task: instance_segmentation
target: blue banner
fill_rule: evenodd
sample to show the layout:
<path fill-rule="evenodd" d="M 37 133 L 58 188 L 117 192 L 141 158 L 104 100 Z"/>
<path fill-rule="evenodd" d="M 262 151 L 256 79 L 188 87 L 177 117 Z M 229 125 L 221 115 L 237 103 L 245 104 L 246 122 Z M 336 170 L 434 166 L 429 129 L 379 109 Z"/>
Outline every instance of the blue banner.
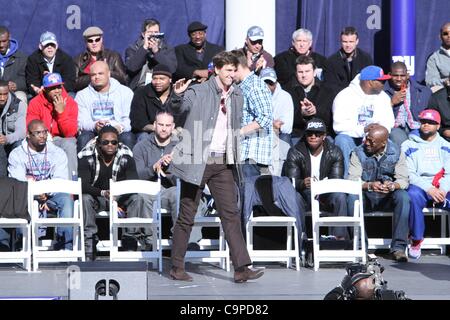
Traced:
<path fill-rule="evenodd" d="M 405 63 L 411 76 L 414 76 L 415 72 L 416 46 L 416 13 L 415 0 L 391 0 L 391 42 L 392 62 L 401 61 Z"/>

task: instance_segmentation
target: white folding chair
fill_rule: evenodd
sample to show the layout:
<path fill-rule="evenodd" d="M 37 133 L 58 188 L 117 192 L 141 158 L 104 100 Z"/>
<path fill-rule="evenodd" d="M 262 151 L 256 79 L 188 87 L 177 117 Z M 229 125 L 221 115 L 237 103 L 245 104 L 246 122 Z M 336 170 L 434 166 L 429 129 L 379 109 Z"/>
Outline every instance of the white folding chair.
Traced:
<path fill-rule="evenodd" d="M 75 181 L 60 179 L 50 179 L 39 181 L 28 181 L 28 201 L 31 218 L 32 232 L 32 252 L 33 270 L 37 271 L 41 262 L 52 262 L 85 261 L 84 236 L 81 179 Z M 63 218 L 62 217 L 52 218 L 40 217 L 39 204 L 34 197 L 45 193 L 66 193 L 79 197 L 74 202 L 73 218 Z M 56 251 L 42 245 L 42 243 L 39 239 L 40 234 L 38 229 L 44 227 L 71 227 L 73 231 L 73 250 L 62 250 Z"/>
<path fill-rule="evenodd" d="M 278 261 L 285 262 L 287 268 L 292 268 L 292 260 L 294 260 L 296 269 L 298 272 L 300 270 L 299 241 L 299 232 L 297 226 L 295 217 L 285 216 L 261 216 L 253 217 L 253 210 L 246 225 L 246 231 L 247 247 L 251 260 L 255 262 L 264 261 Z M 278 250 L 255 250 L 253 240 L 254 236 L 253 227 L 286 227 L 287 234 L 286 245 L 286 249 Z M 294 240 L 294 246 L 292 249 L 292 240 Z"/>
<path fill-rule="evenodd" d="M 142 180 L 127 180 L 116 182 L 110 179 L 110 239 L 111 243 L 110 252 L 110 261 L 156 261 L 152 266 L 157 266 L 160 273 L 162 272 L 162 257 L 161 234 L 161 204 L 160 193 L 161 189 L 160 180 L 155 182 Z M 118 213 L 118 205 L 116 197 L 133 193 L 139 193 L 157 197 L 153 204 L 152 218 L 141 218 L 137 217 L 129 218 L 119 218 Z M 119 228 L 151 228 L 152 232 L 152 251 L 119 251 L 119 243 L 118 234 Z"/>
<path fill-rule="evenodd" d="M 360 259 L 364 264 L 366 261 L 366 252 L 364 218 L 364 212 L 363 210 L 361 180 L 355 181 L 340 179 L 326 179 L 319 181 L 312 181 L 311 186 L 312 226 L 313 232 L 313 244 L 314 270 L 318 271 L 321 261 L 337 262 L 338 261 L 351 261 L 355 262 Z M 323 216 L 323 212 L 320 211 L 318 197 L 320 195 L 328 193 L 334 193 L 339 192 L 356 195 L 359 197 L 354 204 L 354 209 L 353 216 Z M 353 246 L 353 250 L 320 250 L 320 235 L 319 231 L 320 227 L 354 227 Z"/>
<path fill-rule="evenodd" d="M 16 218 L 0 218 L 0 228 L 10 229 L 21 228 L 23 236 L 22 241 L 22 251 L 0 252 L 0 263 L 22 263 L 24 269 L 31 272 L 31 230 L 30 223 L 26 219 Z"/>

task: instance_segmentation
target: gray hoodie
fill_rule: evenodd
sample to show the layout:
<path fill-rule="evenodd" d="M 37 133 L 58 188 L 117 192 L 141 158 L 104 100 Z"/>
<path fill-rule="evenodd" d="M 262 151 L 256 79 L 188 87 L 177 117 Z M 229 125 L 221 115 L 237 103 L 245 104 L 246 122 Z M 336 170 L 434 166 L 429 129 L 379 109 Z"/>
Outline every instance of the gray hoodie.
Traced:
<path fill-rule="evenodd" d="M 113 78 L 110 78 L 110 87 L 108 93 L 101 93 L 95 90 L 91 84 L 86 88 L 78 92 L 75 99 L 78 104 L 79 111 L 78 116 L 78 125 L 79 129 L 89 131 L 94 131 L 95 127 L 95 123 L 99 120 L 108 120 L 113 127 L 119 124 L 123 127 L 123 131 L 126 132 L 131 131 L 130 118 L 129 118 L 131 102 L 133 98 L 133 91 L 129 88 L 121 84 Z"/>
<path fill-rule="evenodd" d="M 26 182 L 28 177 L 34 177 L 35 180 L 43 180 L 59 178 L 64 179 L 69 179 L 68 172 L 68 162 L 66 154 L 62 149 L 56 146 L 51 142 L 47 142 L 47 148 L 40 152 L 35 151 L 28 147 L 28 143 L 25 138 L 20 146 L 14 149 L 10 154 L 8 161 L 8 170 L 9 176 L 18 180 Z"/>
<path fill-rule="evenodd" d="M 0 114 L 1 124 L 1 131 L 5 132 L 6 139 L 8 144 L 12 144 L 15 142 L 25 138 L 26 132 L 26 115 L 27 105 L 19 99 L 13 94 L 9 93 L 7 102 L 3 109 L 2 113 Z M 17 108 L 12 108 L 15 110 L 9 110 L 13 103 L 13 107 L 17 106 Z"/>
<path fill-rule="evenodd" d="M 443 168 L 445 169 L 445 175 L 440 181 L 440 188 L 446 192 L 450 191 L 450 143 L 437 134 L 433 141 L 425 141 L 419 136 L 410 134 L 409 139 L 403 142 L 401 147 L 406 156 L 409 172 L 410 184 L 414 184 L 422 189 L 426 192 L 432 187 L 432 181 L 435 175 Z"/>

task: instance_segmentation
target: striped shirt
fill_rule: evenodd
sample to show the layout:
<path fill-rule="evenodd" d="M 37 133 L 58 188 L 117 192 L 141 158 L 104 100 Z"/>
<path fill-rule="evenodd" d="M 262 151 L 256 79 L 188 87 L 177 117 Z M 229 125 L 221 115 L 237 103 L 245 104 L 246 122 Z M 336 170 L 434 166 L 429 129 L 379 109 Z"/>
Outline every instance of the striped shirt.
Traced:
<path fill-rule="evenodd" d="M 259 164 L 270 165 L 272 161 L 273 118 L 272 107 L 272 99 L 270 91 L 262 80 L 252 72 L 252 73 L 241 82 L 240 87 L 243 93 L 244 100 L 242 128 L 255 120 L 261 127 L 257 132 L 251 133 L 243 137 L 241 148 L 241 162 L 251 158 Z"/>

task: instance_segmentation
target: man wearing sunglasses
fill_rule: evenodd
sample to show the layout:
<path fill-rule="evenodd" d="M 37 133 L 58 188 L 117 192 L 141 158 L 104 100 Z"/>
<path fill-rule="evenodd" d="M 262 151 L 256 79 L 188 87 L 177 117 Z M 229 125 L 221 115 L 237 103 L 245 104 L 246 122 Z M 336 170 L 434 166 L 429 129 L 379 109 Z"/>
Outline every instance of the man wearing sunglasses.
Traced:
<path fill-rule="evenodd" d="M 39 48 L 28 57 L 26 68 L 26 79 L 28 88 L 28 92 L 34 96 L 38 94 L 43 90 L 42 81 L 43 78 L 46 73 L 59 73 L 65 81 L 64 87 L 70 95 L 74 98 L 75 82 L 75 64 L 72 57 L 59 48 L 58 42 L 55 34 L 51 32 L 47 31 L 41 34 L 39 44 Z"/>
<path fill-rule="evenodd" d="M 105 61 L 108 65 L 111 72 L 111 76 L 124 85 L 127 85 L 128 79 L 125 66 L 119 53 L 105 48 L 103 42 L 103 30 L 95 26 L 90 26 L 82 33 L 86 44 L 86 50 L 74 58 L 76 66 L 76 78 L 75 91 L 79 91 L 87 87 L 90 82 L 90 68 L 95 61 Z"/>
<path fill-rule="evenodd" d="M 258 74 L 263 69 L 267 67 L 274 68 L 274 60 L 271 54 L 264 50 L 263 48 L 264 32 L 262 28 L 258 26 L 253 26 L 248 29 L 246 37 L 244 47 L 241 49 L 246 53 L 248 65 L 251 71 L 253 71 Z"/>
<path fill-rule="evenodd" d="M 109 183 L 110 179 L 117 181 L 134 179 L 138 179 L 135 163 L 132 152 L 127 146 L 118 141 L 119 133 L 113 126 L 107 125 L 100 130 L 97 138 L 90 141 L 78 155 L 79 176 L 82 180 L 85 241 L 86 258 L 89 260 L 95 260 L 95 247 L 98 240 L 97 234 L 98 228 L 96 224 L 95 217 L 96 212 L 105 210 L 109 210 Z M 126 217 L 143 217 L 143 215 L 152 211 L 151 199 L 139 194 L 121 196 L 118 201 L 121 213 L 125 214 L 126 209 Z M 132 228 L 126 228 L 122 236 L 122 250 L 137 250 L 137 241 L 143 241 L 150 236 L 149 231 Z M 149 249 L 144 246 L 145 250 Z"/>
<path fill-rule="evenodd" d="M 326 139 L 327 131 L 325 123 L 322 119 L 315 117 L 308 121 L 306 125 L 305 135 L 298 143 L 289 150 L 285 164 L 284 171 L 284 175 L 290 178 L 295 178 L 295 184 L 296 190 L 300 193 L 307 208 L 311 209 L 311 182 L 326 179 L 342 179 L 344 174 L 343 156 L 340 149 Z M 343 193 L 332 193 L 320 196 L 320 203 L 326 210 L 331 212 L 336 216 L 347 216 L 347 210 L 346 195 Z M 338 227 L 334 227 L 329 229 L 329 234 L 340 240 L 348 238 L 346 228 Z"/>
<path fill-rule="evenodd" d="M 431 88 L 433 92 L 435 92 L 443 87 L 445 82 L 450 76 L 450 22 L 446 22 L 448 23 L 443 24 L 440 30 L 441 47 L 430 56 L 427 62 L 425 77 L 426 85 Z"/>

